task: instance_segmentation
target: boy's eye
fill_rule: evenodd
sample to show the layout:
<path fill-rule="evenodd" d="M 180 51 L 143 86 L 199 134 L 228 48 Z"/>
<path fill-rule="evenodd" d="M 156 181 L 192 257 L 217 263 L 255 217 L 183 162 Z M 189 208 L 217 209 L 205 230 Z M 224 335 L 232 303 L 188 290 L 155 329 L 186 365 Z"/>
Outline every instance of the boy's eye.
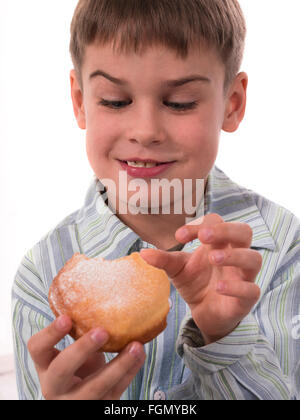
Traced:
<path fill-rule="evenodd" d="M 133 102 L 131 101 L 110 101 L 103 99 L 100 100 L 99 105 L 105 106 L 114 109 L 119 109 L 123 108 L 123 107 L 131 104 Z"/>
<path fill-rule="evenodd" d="M 164 101 L 163 104 L 168 107 L 174 110 L 179 112 L 193 109 L 197 106 L 197 102 L 181 103 Z M 99 102 L 99 106 L 100 105 L 114 109 L 118 110 L 119 109 L 123 108 L 133 103 L 132 102 L 131 100 L 127 101 L 111 101 L 103 99 Z"/>
<path fill-rule="evenodd" d="M 165 100 L 164 105 L 165 105 L 175 110 L 176 111 L 184 111 L 188 110 L 193 109 L 197 106 L 197 102 L 182 103 L 172 102 L 166 102 Z"/>

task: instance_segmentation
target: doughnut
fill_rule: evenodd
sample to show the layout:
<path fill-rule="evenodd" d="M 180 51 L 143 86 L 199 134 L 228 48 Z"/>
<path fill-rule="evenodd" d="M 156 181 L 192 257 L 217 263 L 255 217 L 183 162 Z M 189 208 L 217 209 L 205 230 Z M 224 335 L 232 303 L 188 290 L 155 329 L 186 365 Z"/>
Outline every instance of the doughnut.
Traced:
<path fill-rule="evenodd" d="M 106 260 L 101 257 L 89 258 L 84 255 L 77 253 L 67 262 L 54 279 L 50 287 L 48 299 L 50 307 L 55 316 L 68 315 L 72 320 L 72 329 L 69 335 L 76 340 L 89 331 L 97 327 L 103 327 L 109 334 L 109 340 L 100 351 L 118 353 L 129 343 L 133 341 L 138 341 L 144 344 L 152 340 L 166 328 L 169 309 L 170 281 L 165 271 L 148 264 L 137 251 L 129 255 L 112 261 Z"/>

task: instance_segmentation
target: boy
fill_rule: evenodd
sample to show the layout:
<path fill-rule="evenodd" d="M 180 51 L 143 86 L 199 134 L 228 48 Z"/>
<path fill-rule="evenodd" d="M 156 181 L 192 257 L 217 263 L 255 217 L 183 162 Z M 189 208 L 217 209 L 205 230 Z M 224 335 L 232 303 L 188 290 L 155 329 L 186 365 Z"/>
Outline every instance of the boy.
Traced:
<path fill-rule="evenodd" d="M 95 176 L 82 208 L 69 216 L 44 237 L 25 257 L 17 273 L 13 289 L 13 320 L 18 389 L 22 399 L 298 399 L 300 389 L 299 339 L 300 295 L 300 223 L 290 212 L 229 180 L 215 165 L 221 129 L 233 133 L 243 119 L 246 104 L 247 74 L 238 73 L 242 58 L 246 30 L 242 13 L 237 0 L 80 0 L 71 25 L 71 51 L 74 67 L 71 73 L 71 88 L 74 111 L 79 127 L 86 130 L 87 154 Z M 166 270 L 172 282 L 168 325 L 165 331 L 149 344 L 131 343 L 118 355 L 98 353 L 109 336 L 100 326 L 74 343 L 69 334 L 73 322 L 64 315 L 55 321 L 46 299 L 52 279 L 75 252 L 112 259 L 138 251 L 149 263 Z M 204 180 L 204 192 L 189 224 L 186 211 L 175 212 L 175 198 L 165 201 L 165 195 L 160 193 L 157 206 L 152 206 L 152 180 L 170 181 Z M 134 212 L 132 182 L 140 185 L 139 198 L 143 205 L 138 213 Z M 121 188 L 120 174 L 123 170 L 126 176 L 125 190 Z M 194 203 L 198 192 L 193 186 L 192 195 Z M 165 204 L 171 205 L 169 215 L 164 212 Z"/>

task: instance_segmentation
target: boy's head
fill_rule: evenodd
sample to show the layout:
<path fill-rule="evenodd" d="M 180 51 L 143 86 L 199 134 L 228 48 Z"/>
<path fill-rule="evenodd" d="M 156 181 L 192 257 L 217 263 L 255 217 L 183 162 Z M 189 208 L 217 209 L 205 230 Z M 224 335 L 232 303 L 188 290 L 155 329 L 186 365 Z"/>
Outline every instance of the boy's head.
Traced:
<path fill-rule="evenodd" d="M 239 5 L 238 0 L 79 0 L 71 25 L 71 35 L 70 50 L 74 66 L 79 80 L 81 81 L 81 71 L 87 46 L 96 43 L 100 45 L 112 44 L 116 51 L 120 53 L 131 51 L 138 53 L 143 51 L 147 46 L 162 45 L 172 50 L 181 58 L 186 58 L 190 50 L 205 45 L 215 49 L 225 67 L 225 88 L 229 85 L 239 70 L 243 55 L 246 31 L 245 21 Z"/>
<path fill-rule="evenodd" d="M 217 157 L 220 130 L 235 131 L 243 117 L 246 101 L 247 74 L 238 73 L 243 53 L 245 34 L 245 26 L 243 16 L 236 0 L 80 0 L 72 22 L 70 48 L 75 70 L 71 72 L 72 101 L 79 127 L 87 131 L 87 153 L 92 168 L 99 179 L 111 179 L 120 193 L 119 172 L 126 169 L 130 180 L 143 177 L 139 169 L 130 168 L 122 163 L 137 157 L 146 160 L 171 163 L 163 171 L 144 178 L 149 185 L 152 178 L 169 180 L 180 179 L 182 187 L 186 179 L 206 179 Z M 116 197 L 118 202 L 128 202 L 133 193 L 126 187 L 126 196 Z M 146 189 L 139 194 L 151 199 L 151 188 Z"/>

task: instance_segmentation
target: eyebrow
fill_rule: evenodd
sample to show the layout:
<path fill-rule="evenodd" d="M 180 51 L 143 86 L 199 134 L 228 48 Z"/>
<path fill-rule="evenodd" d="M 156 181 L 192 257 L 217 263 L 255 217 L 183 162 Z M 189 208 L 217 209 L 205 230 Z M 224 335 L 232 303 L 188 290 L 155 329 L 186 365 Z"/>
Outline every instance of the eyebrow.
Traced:
<path fill-rule="evenodd" d="M 199 75 L 195 74 L 197 75 L 193 75 L 178 79 L 165 81 L 164 84 L 169 87 L 178 87 L 186 84 L 189 83 L 198 81 L 203 82 L 210 83 L 211 81 L 210 79 L 204 76 Z M 126 80 L 117 78 L 101 70 L 97 70 L 89 75 L 89 80 L 91 80 L 99 76 L 103 77 L 115 84 L 122 86 L 127 85 L 129 84 Z"/>

